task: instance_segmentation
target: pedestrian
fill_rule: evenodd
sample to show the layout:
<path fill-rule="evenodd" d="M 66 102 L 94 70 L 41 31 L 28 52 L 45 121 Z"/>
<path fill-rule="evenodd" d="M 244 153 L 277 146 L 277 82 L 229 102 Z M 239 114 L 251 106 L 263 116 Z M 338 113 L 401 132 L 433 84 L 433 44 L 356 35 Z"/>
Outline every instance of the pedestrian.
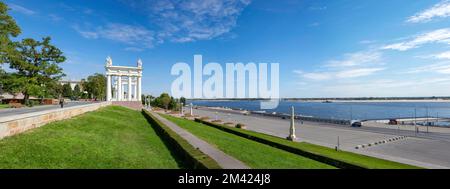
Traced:
<path fill-rule="evenodd" d="M 60 103 L 60 107 L 63 108 L 64 106 L 64 98 L 60 98 L 60 102 L 58 103 Z"/>

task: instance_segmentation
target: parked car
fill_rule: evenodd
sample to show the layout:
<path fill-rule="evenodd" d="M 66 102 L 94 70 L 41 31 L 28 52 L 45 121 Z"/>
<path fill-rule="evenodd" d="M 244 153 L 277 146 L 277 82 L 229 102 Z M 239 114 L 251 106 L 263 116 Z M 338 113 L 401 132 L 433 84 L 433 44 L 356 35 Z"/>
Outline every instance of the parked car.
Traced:
<path fill-rule="evenodd" d="M 351 127 L 361 127 L 362 125 L 361 121 L 354 121 L 351 123 Z"/>
<path fill-rule="evenodd" d="M 397 125 L 398 123 L 399 122 L 395 119 L 390 119 L 388 124 L 391 125 Z"/>

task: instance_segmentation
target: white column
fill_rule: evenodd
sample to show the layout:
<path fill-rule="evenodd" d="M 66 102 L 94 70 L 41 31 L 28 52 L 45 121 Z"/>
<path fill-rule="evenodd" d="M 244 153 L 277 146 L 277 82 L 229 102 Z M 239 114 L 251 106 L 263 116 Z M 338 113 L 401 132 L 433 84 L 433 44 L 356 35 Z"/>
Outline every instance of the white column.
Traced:
<path fill-rule="evenodd" d="M 117 91 L 118 91 L 117 97 L 117 101 L 122 101 L 122 79 L 120 75 L 118 77 L 118 87 Z"/>
<path fill-rule="evenodd" d="M 141 76 L 138 76 L 137 80 L 137 84 L 138 88 L 137 86 L 138 90 L 137 88 L 138 92 L 137 97 L 138 101 L 141 101 L 141 91 L 142 93 L 141 86 Z"/>
<path fill-rule="evenodd" d="M 135 77 L 134 80 L 136 80 L 136 81 L 135 81 L 133 86 L 135 87 L 133 87 L 134 93 L 133 92 L 134 96 L 133 100 L 136 101 L 137 101 L 138 97 L 137 96 L 137 79 Z"/>
<path fill-rule="evenodd" d="M 111 101 L 111 75 L 107 75 L 107 86 L 106 90 L 107 96 L 106 94 L 107 98 L 107 101 Z"/>
<path fill-rule="evenodd" d="M 132 87 L 131 83 L 132 79 L 131 81 L 131 76 L 128 76 L 128 101 L 132 101 L 132 93 L 131 95 L 132 90 L 131 87 Z"/>
<path fill-rule="evenodd" d="M 291 110 L 291 116 L 290 129 L 290 133 L 288 137 L 286 138 L 289 140 L 294 141 L 296 139 L 295 130 L 295 117 L 294 108 L 292 105 Z"/>

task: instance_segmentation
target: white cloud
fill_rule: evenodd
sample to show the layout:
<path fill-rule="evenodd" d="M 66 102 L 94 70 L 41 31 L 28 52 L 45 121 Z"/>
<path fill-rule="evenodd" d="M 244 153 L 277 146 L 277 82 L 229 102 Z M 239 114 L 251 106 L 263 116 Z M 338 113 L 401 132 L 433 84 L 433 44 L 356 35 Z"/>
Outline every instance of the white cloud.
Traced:
<path fill-rule="evenodd" d="M 144 49 L 136 47 L 126 47 L 125 50 L 128 51 L 136 52 L 140 52 L 144 51 Z"/>
<path fill-rule="evenodd" d="M 375 40 L 362 40 L 358 42 L 361 44 L 372 44 L 376 42 Z"/>
<path fill-rule="evenodd" d="M 450 2 L 447 0 L 446 0 L 439 3 L 430 8 L 416 14 L 415 15 L 408 18 L 407 22 L 414 23 L 422 23 L 431 21 L 434 18 L 442 18 L 449 17 L 450 15 Z"/>
<path fill-rule="evenodd" d="M 450 62 L 443 62 L 441 63 L 437 63 L 424 66 L 417 67 L 409 69 L 406 73 L 414 74 L 421 73 L 429 72 L 433 73 L 446 74 L 450 74 Z"/>
<path fill-rule="evenodd" d="M 447 95 L 450 91 L 447 86 L 450 84 L 450 78 L 431 77 L 423 79 L 417 79 L 413 81 L 406 79 L 402 80 L 394 79 L 380 79 L 360 81 L 352 81 L 348 82 L 334 83 L 330 85 L 326 85 L 319 89 L 318 88 L 318 92 L 327 96 L 334 97 L 349 97 L 353 96 L 357 97 L 394 96 L 442 96 Z"/>
<path fill-rule="evenodd" d="M 393 44 L 387 45 L 381 48 L 384 49 L 389 49 L 393 50 L 404 51 L 419 47 L 422 45 L 432 43 L 445 43 L 450 44 L 450 28 L 443 28 L 445 29 L 440 29 L 429 32 L 413 37 L 411 40 Z"/>
<path fill-rule="evenodd" d="M 215 0 L 201 1 L 195 0 L 179 1 L 175 0 L 159 1 L 147 1 L 145 0 L 137 1 L 123 0 L 129 5 L 145 12 L 148 16 L 152 23 L 156 23 L 159 27 L 157 36 L 159 41 L 163 41 L 167 40 L 177 42 L 189 42 L 199 40 L 208 40 L 225 34 L 231 31 L 236 25 L 238 17 L 246 6 L 250 4 L 250 0 Z"/>
<path fill-rule="evenodd" d="M 313 80 L 327 80 L 332 78 L 333 77 L 332 73 L 324 72 L 320 72 L 322 73 L 304 73 L 303 76 L 305 78 Z"/>
<path fill-rule="evenodd" d="M 15 4 L 12 3 L 8 4 L 8 7 L 11 8 L 12 11 L 14 11 L 24 14 L 28 15 L 32 15 L 36 13 L 35 11 L 29 9 L 22 6 Z"/>
<path fill-rule="evenodd" d="M 93 39 L 102 38 L 111 40 L 119 42 L 130 45 L 136 46 L 134 50 L 137 48 L 149 48 L 153 47 L 154 43 L 154 32 L 147 29 L 141 26 L 130 25 L 114 23 L 110 23 L 105 26 L 101 26 L 96 28 L 92 30 L 81 30 L 77 25 L 73 28 L 78 31 L 82 36 L 89 39 Z"/>
<path fill-rule="evenodd" d="M 444 52 L 439 54 L 433 55 L 434 58 L 439 59 L 450 59 L 450 51 L 446 51 L 448 52 Z"/>
<path fill-rule="evenodd" d="M 376 63 L 380 61 L 382 57 L 382 53 L 375 51 L 363 51 L 365 52 L 360 52 L 345 54 L 344 56 L 345 58 L 341 60 L 332 60 L 328 62 L 327 67 L 345 67 L 358 66 L 367 64 L 372 63 Z"/>
<path fill-rule="evenodd" d="M 339 71 L 319 72 L 305 72 L 297 70 L 294 71 L 294 73 L 306 79 L 314 80 L 319 81 L 323 80 L 340 79 L 355 78 L 359 77 L 368 76 L 380 71 L 384 70 L 386 68 L 379 67 L 375 67 L 377 68 L 363 68 L 347 69 Z"/>
<path fill-rule="evenodd" d="M 365 76 L 371 75 L 376 72 L 384 70 L 386 68 L 361 68 L 357 69 L 354 69 L 341 71 L 336 73 L 336 77 L 339 78 L 353 78 Z"/>

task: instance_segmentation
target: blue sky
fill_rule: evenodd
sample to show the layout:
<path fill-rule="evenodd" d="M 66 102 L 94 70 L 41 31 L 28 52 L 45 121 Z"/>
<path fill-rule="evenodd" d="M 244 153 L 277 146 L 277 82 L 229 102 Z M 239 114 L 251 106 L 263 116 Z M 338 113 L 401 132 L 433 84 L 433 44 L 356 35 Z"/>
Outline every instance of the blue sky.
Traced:
<path fill-rule="evenodd" d="M 143 92 L 155 95 L 170 90 L 171 83 L 176 77 L 170 75 L 171 66 L 179 61 L 193 64 L 193 54 L 202 54 L 204 63 L 211 62 L 225 63 L 232 62 L 276 62 L 280 64 L 280 97 L 341 97 L 396 96 L 450 96 L 450 1 L 444 0 L 415 1 L 411 0 L 338 0 L 332 1 L 310 0 L 212 0 L 208 1 L 192 0 L 183 1 L 173 0 L 98 0 L 94 1 L 82 0 L 59 1 L 55 0 L 38 1 L 24 0 L 7 0 L 11 13 L 23 30 L 21 38 L 29 37 L 38 38 L 51 35 L 54 43 L 64 51 L 68 59 L 62 66 L 70 79 L 80 79 L 96 72 L 103 73 L 105 60 L 109 54 L 116 65 L 135 65 L 138 58 L 142 58 L 144 67 Z"/>

